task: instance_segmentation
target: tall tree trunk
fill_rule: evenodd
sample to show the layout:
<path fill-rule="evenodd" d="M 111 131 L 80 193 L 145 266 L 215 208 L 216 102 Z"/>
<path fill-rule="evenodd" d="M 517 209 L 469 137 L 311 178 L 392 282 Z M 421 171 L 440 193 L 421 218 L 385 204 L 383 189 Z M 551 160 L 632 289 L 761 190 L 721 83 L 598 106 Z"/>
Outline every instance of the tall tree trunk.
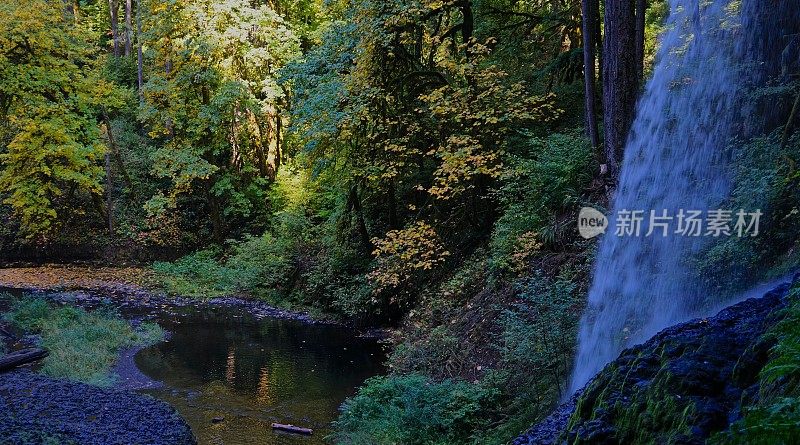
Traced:
<path fill-rule="evenodd" d="M 603 49 L 603 93 L 605 154 L 609 172 L 615 179 L 618 175 L 623 155 L 624 147 L 633 118 L 637 91 L 637 76 L 635 46 L 635 13 L 633 0 L 606 0 L 605 21 L 605 33 Z"/>
<path fill-rule="evenodd" d="M 107 150 L 105 156 L 105 160 L 107 203 L 107 221 L 109 236 L 113 236 L 113 197 L 112 190 L 113 186 L 111 172 L 110 150 Z"/>
<path fill-rule="evenodd" d="M 283 125 L 281 115 L 279 109 L 276 113 L 276 152 L 275 165 L 276 175 L 282 164 L 282 144 L 283 142 L 282 137 Z"/>
<path fill-rule="evenodd" d="M 370 252 L 374 247 L 370 239 L 358 193 L 358 188 L 357 184 L 353 184 L 350 189 L 348 200 L 348 210 L 352 209 L 355 213 L 357 220 L 357 229 L 363 244 L 370 249 Z"/>
<path fill-rule="evenodd" d="M 637 0 L 636 7 L 636 25 L 635 34 L 636 56 L 637 81 L 640 89 L 644 82 L 644 54 L 645 32 L 645 23 L 647 4 L 647 0 Z"/>
<path fill-rule="evenodd" d="M 582 0 L 582 29 L 583 51 L 584 66 L 585 100 L 586 129 L 592 145 L 595 150 L 599 148 L 600 144 L 597 122 L 595 98 L 596 98 L 595 85 L 595 73 L 596 69 L 595 60 L 595 53 L 594 30 L 595 16 L 598 12 L 597 5 L 597 0 Z"/>
<path fill-rule="evenodd" d="M 124 51 L 125 58 L 130 57 L 132 48 L 132 0 L 126 0 L 125 7 L 125 18 Z"/>
<path fill-rule="evenodd" d="M 472 0 L 462 0 L 461 10 L 463 18 L 462 28 L 461 26 L 463 43 L 466 45 L 469 45 L 469 41 L 472 39 L 474 31 L 474 17 L 472 7 Z"/>
<path fill-rule="evenodd" d="M 136 34 L 137 44 L 137 82 L 140 104 L 142 104 L 144 100 L 143 91 L 143 61 L 142 38 L 141 36 L 142 32 L 141 19 L 142 9 L 141 0 L 137 0 L 136 16 L 137 30 Z"/>
<path fill-rule="evenodd" d="M 604 0 L 595 0 L 594 4 L 595 8 L 594 27 L 593 31 L 596 54 L 597 64 L 601 68 L 598 74 L 598 82 L 602 85 L 603 50 L 603 35 L 602 31 L 603 23 L 603 18 L 600 13 L 601 4 L 604 4 Z"/>
<path fill-rule="evenodd" d="M 103 110 L 102 114 L 105 125 L 111 153 L 114 157 L 115 162 L 119 171 L 122 176 L 126 186 L 131 194 L 135 197 L 136 195 L 136 191 L 132 182 L 131 178 L 126 169 L 121 154 L 115 141 L 111 124 L 110 118 L 107 112 Z"/>
<path fill-rule="evenodd" d="M 113 55 L 118 58 L 120 54 L 119 47 L 118 16 L 118 5 L 117 0 L 109 0 L 110 21 L 111 27 L 113 47 Z"/>

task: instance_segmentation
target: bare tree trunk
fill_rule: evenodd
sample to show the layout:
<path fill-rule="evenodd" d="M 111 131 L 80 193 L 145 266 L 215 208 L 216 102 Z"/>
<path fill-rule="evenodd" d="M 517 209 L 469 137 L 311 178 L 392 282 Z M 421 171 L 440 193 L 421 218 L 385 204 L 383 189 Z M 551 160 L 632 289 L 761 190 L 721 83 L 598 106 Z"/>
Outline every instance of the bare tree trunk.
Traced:
<path fill-rule="evenodd" d="M 140 104 L 144 102 L 143 91 L 143 61 L 142 40 L 141 33 L 142 35 L 141 19 L 142 9 L 141 0 L 137 0 L 136 16 L 137 30 L 136 36 L 137 40 L 137 82 Z"/>
<path fill-rule="evenodd" d="M 106 185 L 107 191 L 107 222 L 108 226 L 109 236 L 113 236 L 113 203 L 112 186 L 113 188 L 111 172 L 110 150 L 107 150 L 105 156 Z"/>
<path fill-rule="evenodd" d="M 469 43 L 473 36 L 474 30 L 474 16 L 472 8 L 472 0 L 463 0 L 461 6 L 461 10 L 463 18 L 463 22 L 461 27 L 463 43 L 469 47 Z"/>
<path fill-rule="evenodd" d="M 134 186 L 125 166 L 122 157 L 115 141 L 110 119 L 105 109 L 102 114 L 105 125 L 111 152 L 113 156 L 118 169 L 122 176 L 126 186 L 131 194 L 135 197 L 136 193 Z"/>
<path fill-rule="evenodd" d="M 636 9 L 636 25 L 635 34 L 637 79 L 640 89 L 644 82 L 644 53 L 645 31 L 645 23 L 647 4 L 647 0 L 637 0 Z"/>
<path fill-rule="evenodd" d="M 594 27 L 593 32 L 597 63 L 597 66 L 601 67 L 598 73 L 598 83 L 602 85 L 603 79 L 603 73 L 602 69 L 603 65 L 603 35 L 602 31 L 603 23 L 603 18 L 600 13 L 601 1 L 603 5 L 605 0 L 594 0 Z"/>
<path fill-rule="evenodd" d="M 357 218 L 357 229 L 363 243 L 371 250 L 374 248 L 369 235 L 364 216 L 363 211 L 358 194 L 358 187 L 356 183 L 351 187 L 348 202 L 348 210 L 352 209 L 355 213 Z"/>
<path fill-rule="evenodd" d="M 117 0 L 109 0 L 110 21 L 111 27 L 113 47 L 113 55 L 118 58 L 120 54 L 119 47 L 118 18 L 118 5 Z"/>
<path fill-rule="evenodd" d="M 276 114 L 276 154 L 275 163 L 276 175 L 282 164 L 282 146 L 283 142 L 282 138 L 283 124 L 281 116 L 280 111 L 277 111 Z"/>
<path fill-rule="evenodd" d="M 40 360 L 48 356 L 48 352 L 43 349 L 26 349 L 10 353 L 0 358 L 0 372 L 5 372 L 20 366 Z"/>
<path fill-rule="evenodd" d="M 598 12 L 595 8 L 596 4 L 596 0 L 582 0 L 583 13 L 582 16 L 582 28 L 583 50 L 584 66 L 585 100 L 586 129 L 593 148 L 598 149 L 600 145 L 597 122 L 595 98 L 596 97 L 595 84 L 595 73 L 596 69 L 595 60 L 594 24 L 595 16 Z"/>
<path fill-rule="evenodd" d="M 125 17 L 124 54 L 126 58 L 130 57 L 132 48 L 132 0 L 126 0 L 125 7 Z"/>
<path fill-rule="evenodd" d="M 618 176 L 623 156 L 624 147 L 633 118 L 637 91 L 637 76 L 635 48 L 635 13 L 633 0 L 607 0 L 605 14 L 605 26 L 603 70 L 603 79 L 605 152 L 609 173 L 614 177 Z"/>

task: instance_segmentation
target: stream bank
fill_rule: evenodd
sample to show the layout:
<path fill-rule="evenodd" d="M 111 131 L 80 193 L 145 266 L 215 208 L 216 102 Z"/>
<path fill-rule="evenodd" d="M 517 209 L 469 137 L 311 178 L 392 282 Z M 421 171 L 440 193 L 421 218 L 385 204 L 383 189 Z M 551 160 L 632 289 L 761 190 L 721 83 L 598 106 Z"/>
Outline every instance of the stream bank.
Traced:
<path fill-rule="evenodd" d="M 25 368 L 0 375 L 0 436 L 4 444 L 30 444 L 47 443 L 93 445 L 126 444 L 190 445 L 196 442 L 191 430 L 173 407 L 152 397 L 114 389 L 104 388 L 40 376 Z"/>
<path fill-rule="evenodd" d="M 47 295 L 48 299 L 89 307 L 112 304 L 122 310 L 133 309 L 140 311 L 160 311 L 189 306 L 230 307 L 241 307 L 258 319 L 270 318 L 293 319 L 309 323 L 323 323 L 334 324 L 340 322 L 330 318 L 312 317 L 309 313 L 278 308 L 262 301 L 250 299 L 243 296 L 233 296 L 205 299 L 191 298 L 169 295 L 159 289 L 152 270 L 138 267 L 100 267 L 53 264 L 49 265 L 29 267 L 0 268 L 0 288 L 16 289 L 36 295 Z"/>
<path fill-rule="evenodd" d="M 281 444 L 302 440 L 306 444 L 322 444 L 323 437 L 331 432 L 329 426 L 338 414 L 339 405 L 369 377 L 383 373 L 384 349 L 373 336 L 367 336 L 341 324 L 317 320 L 306 314 L 273 308 L 262 302 L 233 297 L 201 300 L 168 296 L 131 282 L 115 282 L 109 279 L 90 281 L 82 279 L 60 280 L 41 279 L 35 277 L 49 277 L 51 272 L 24 274 L 17 270 L 14 277 L 0 273 L 0 286 L 12 285 L 14 295 L 29 294 L 62 304 L 90 308 L 115 307 L 121 316 L 135 324 L 141 321 L 156 322 L 169 333 L 163 342 L 147 348 L 134 348 L 123 351 L 113 371 L 118 377 L 111 392 L 137 391 L 130 396 L 159 399 L 177 410 L 200 443 L 248 444 L 252 443 Z M 313 438 L 298 438 L 272 433 L 271 422 L 290 423 L 312 427 L 315 431 Z M 68 422 L 72 415 L 51 410 L 52 415 Z M 94 427 L 102 430 L 106 426 L 98 422 Z M 72 433 L 59 441 L 77 437 Z M 171 443 L 155 441 L 126 443 Z M 67 388 L 73 383 L 58 381 Z"/>

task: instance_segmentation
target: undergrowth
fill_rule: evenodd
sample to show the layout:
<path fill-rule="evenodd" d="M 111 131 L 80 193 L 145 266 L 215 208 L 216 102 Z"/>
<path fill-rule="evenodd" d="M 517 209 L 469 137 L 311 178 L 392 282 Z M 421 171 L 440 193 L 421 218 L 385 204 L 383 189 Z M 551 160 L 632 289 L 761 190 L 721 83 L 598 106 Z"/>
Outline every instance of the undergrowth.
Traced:
<path fill-rule="evenodd" d="M 116 378 L 111 371 L 121 351 L 126 348 L 155 344 L 163 339 L 165 332 L 156 324 L 146 322 L 135 328 L 112 311 L 98 310 L 88 312 L 82 309 L 66 306 L 55 306 L 42 299 L 26 297 L 13 301 L 11 308 L 4 318 L 12 323 L 14 327 L 26 332 L 36 333 L 41 337 L 40 346 L 49 352 L 49 356 L 43 360 L 40 372 L 48 376 L 68 379 L 100 386 L 110 386 Z"/>

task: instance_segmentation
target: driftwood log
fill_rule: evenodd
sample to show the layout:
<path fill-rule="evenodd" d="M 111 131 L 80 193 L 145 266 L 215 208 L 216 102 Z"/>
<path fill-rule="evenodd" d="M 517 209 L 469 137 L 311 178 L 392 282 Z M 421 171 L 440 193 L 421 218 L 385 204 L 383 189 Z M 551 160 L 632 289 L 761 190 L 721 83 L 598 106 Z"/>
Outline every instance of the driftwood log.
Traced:
<path fill-rule="evenodd" d="M 16 351 L 0 357 L 0 372 L 8 371 L 22 365 L 40 360 L 44 358 L 49 354 L 45 349 L 23 349 L 25 350 Z"/>
<path fill-rule="evenodd" d="M 308 435 L 312 435 L 313 431 L 312 429 L 300 427 L 288 424 L 272 423 L 272 429 L 277 430 L 298 434 Z"/>

